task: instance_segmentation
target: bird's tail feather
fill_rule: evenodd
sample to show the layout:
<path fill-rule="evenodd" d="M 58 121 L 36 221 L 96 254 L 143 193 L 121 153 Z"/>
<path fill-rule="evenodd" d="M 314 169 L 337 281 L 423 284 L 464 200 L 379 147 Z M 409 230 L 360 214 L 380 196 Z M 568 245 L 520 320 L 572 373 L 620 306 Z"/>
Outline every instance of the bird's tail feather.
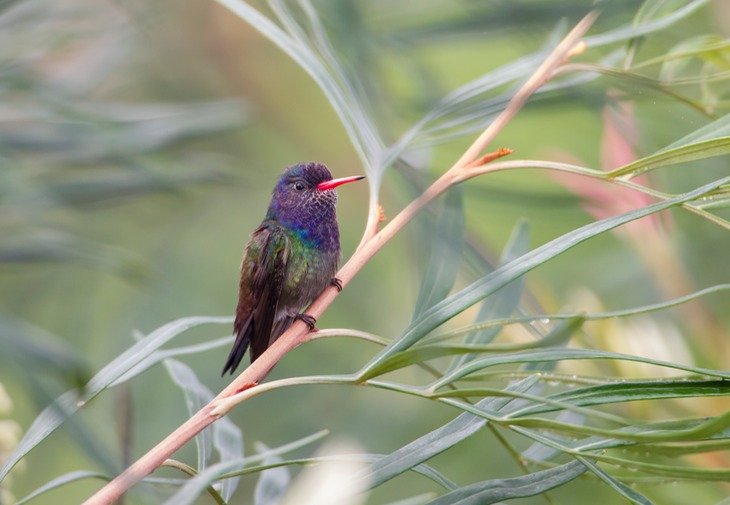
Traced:
<path fill-rule="evenodd" d="M 232 375 L 240 363 L 249 346 L 253 332 L 253 322 L 249 319 L 246 323 L 240 326 L 237 324 L 234 325 L 235 329 L 236 339 L 222 371 L 221 376 L 224 376 L 229 370 L 231 375 Z"/>

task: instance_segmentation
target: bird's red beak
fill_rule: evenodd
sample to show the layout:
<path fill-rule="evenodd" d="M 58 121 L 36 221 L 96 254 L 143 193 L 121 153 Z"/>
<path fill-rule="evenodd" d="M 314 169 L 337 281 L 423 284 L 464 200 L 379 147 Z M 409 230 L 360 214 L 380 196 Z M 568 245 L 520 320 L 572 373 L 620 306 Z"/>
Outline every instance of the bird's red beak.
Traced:
<path fill-rule="evenodd" d="M 323 191 L 333 189 L 340 185 L 361 180 L 365 178 L 365 176 L 353 176 L 335 179 L 325 181 L 317 185 L 317 189 Z"/>

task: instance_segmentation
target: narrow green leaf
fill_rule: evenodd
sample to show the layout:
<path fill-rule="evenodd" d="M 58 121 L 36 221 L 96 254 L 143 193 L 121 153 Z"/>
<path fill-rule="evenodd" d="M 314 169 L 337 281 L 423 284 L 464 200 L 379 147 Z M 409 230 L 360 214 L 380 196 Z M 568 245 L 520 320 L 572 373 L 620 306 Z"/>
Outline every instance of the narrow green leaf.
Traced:
<path fill-rule="evenodd" d="M 617 384 L 601 385 L 562 392 L 548 397 L 551 400 L 555 400 L 579 406 L 587 406 L 634 401 L 641 401 L 676 398 L 684 398 L 718 396 L 730 396 L 730 381 L 726 380 L 715 381 L 685 380 L 681 381 L 663 380 L 658 381 L 621 382 Z M 549 405 L 541 405 L 527 408 L 518 413 L 523 416 L 553 411 L 558 409 Z"/>
<path fill-rule="evenodd" d="M 290 484 L 291 478 L 289 470 L 286 466 L 275 466 L 266 470 L 262 471 L 255 488 L 254 495 L 254 505 L 276 505 L 283 497 Z M 269 453 L 270 455 L 264 458 L 263 465 L 273 465 L 282 463 L 281 458 L 270 453 L 270 449 L 260 442 L 256 444 L 256 452 L 265 453 Z"/>
<path fill-rule="evenodd" d="M 710 140 L 730 137 L 730 113 L 694 131 L 673 143 L 661 149 L 659 152 L 664 152 L 705 141 Z"/>
<path fill-rule="evenodd" d="M 320 88 L 339 117 L 350 139 L 368 174 L 368 182 L 373 193 L 377 194 L 382 173 L 378 169 L 377 159 L 382 150 L 382 142 L 376 129 L 363 107 L 363 102 L 351 94 L 352 85 L 346 81 L 341 82 L 336 79 L 332 69 L 317 52 L 310 42 L 305 42 L 296 30 L 292 35 L 243 0 L 216 0 L 222 5 L 248 23 L 252 27 L 274 43 L 306 71 Z M 288 23 L 289 32 L 294 28 L 299 29 L 294 23 Z M 319 32 L 318 37 L 326 37 L 323 32 Z"/>
<path fill-rule="evenodd" d="M 477 321 L 483 321 L 508 317 L 517 309 L 524 284 L 523 277 L 519 277 L 483 301 L 484 304 L 477 317 Z M 530 248 L 529 222 L 521 219 L 515 226 L 500 259 L 499 267 L 508 264 L 529 252 Z M 498 332 L 498 329 L 484 332 L 476 332 L 468 337 L 465 342 L 483 344 L 491 342 Z"/>
<path fill-rule="evenodd" d="M 730 414 L 726 413 L 721 416 L 713 418 L 686 419 L 645 423 L 638 425 L 626 426 L 613 431 L 609 435 L 593 436 L 583 438 L 569 445 L 573 448 L 580 451 L 596 450 L 602 450 L 640 445 L 637 450 L 655 451 L 659 453 L 676 454 L 682 454 L 683 447 L 661 445 L 667 442 L 681 442 L 684 447 L 690 441 L 701 442 L 705 441 L 725 443 L 730 441 Z"/>
<path fill-rule="evenodd" d="M 56 401 L 47 407 L 41 412 L 28 429 L 20 442 L 0 470 L 0 482 L 11 469 L 27 454 L 60 426 L 63 422 L 114 382 L 121 376 L 151 353 L 181 333 L 193 327 L 204 324 L 219 323 L 227 323 L 231 318 L 209 317 L 188 317 L 173 321 L 159 328 L 132 346 L 98 372 L 87 384 L 83 390 L 71 390 L 59 396 Z"/>
<path fill-rule="evenodd" d="M 196 354 L 221 347 L 230 347 L 234 339 L 232 335 L 207 342 L 186 346 L 154 351 L 136 364 L 116 380 L 110 384 L 111 388 L 127 381 L 166 359 L 192 354 Z M 229 323 L 233 323 L 233 316 L 227 319 Z"/>
<path fill-rule="evenodd" d="M 89 382 L 86 389 L 87 394 L 100 392 L 124 373 L 147 356 L 180 334 L 194 327 L 206 324 L 226 324 L 230 323 L 230 317 L 193 316 L 175 320 L 157 329 L 139 341 L 99 371 Z"/>
<path fill-rule="evenodd" d="M 579 316 L 578 317 L 558 322 L 542 340 L 546 340 L 550 342 L 555 342 L 555 345 L 564 345 L 569 341 L 573 334 L 580 329 L 585 321 L 583 317 Z M 537 372 L 549 372 L 554 371 L 558 363 L 557 361 L 542 361 L 538 362 L 525 363 L 521 368 L 522 371 Z"/>
<path fill-rule="evenodd" d="M 639 505 L 655 505 L 650 500 L 635 490 L 630 488 L 602 470 L 594 463 L 587 458 L 579 457 L 576 459 L 583 464 L 593 473 L 606 483 L 606 484 L 632 503 Z"/>
<path fill-rule="evenodd" d="M 358 477 L 368 483 L 369 488 L 375 487 L 416 466 L 448 449 L 477 432 L 486 424 L 486 420 L 474 415 L 465 413 L 443 426 L 425 435 L 375 462 L 366 473 Z M 480 409 L 499 411 L 514 399 L 507 397 L 493 397 L 484 399 L 477 404 Z M 537 381 L 537 377 L 529 377 L 510 386 L 507 390 L 519 392 L 527 392 Z"/>
<path fill-rule="evenodd" d="M 94 472 L 84 471 L 75 471 L 63 475 L 50 481 L 38 488 L 30 494 L 15 503 L 15 505 L 22 505 L 41 495 L 70 483 L 85 479 L 93 478 L 108 481 L 112 479 L 110 476 Z"/>
<path fill-rule="evenodd" d="M 275 448 L 259 452 L 256 454 L 243 459 L 243 460 L 246 465 L 250 465 L 291 452 L 307 445 L 317 442 L 321 440 L 329 435 L 329 430 L 322 430 L 320 431 Z"/>
<path fill-rule="evenodd" d="M 476 318 L 475 322 L 487 321 L 497 319 L 507 318 L 517 309 L 524 285 L 523 277 L 519 277 L 485 299 Z M 525 220 L 521 220 L 516 225 L 500 259 L 500 266 L 507 264 L 525 254 L 529 251 L 529 223 Z M 464 341 L 468 344 L 486 344 L 492 341 L 502 327 L 494 327 L 474 332 L 468 335 Z M 475 358 L 475 354 L 468 354 L 457 357 L 450 365 L 448 370 L 452 370 Z"/>
<path fill-rule="evenodd" d="M 697 480 L 702 481 L 730 481 L 730 470 L 724 468 L 720 469 L 654 463 L 625 457 L 613 456 L 603 452 L 596 452 L 593 447 L 587 450 L 570 447 L 564 440 L 555 438 L 543 430 L 532 430 L 512 425 L 511 429 L 517 433 L 576 457 L 581 456 L 616 466 L 620 466 L 633 471 L 639 471 L 668 478 Z"/>
<path fill-rule="evenodd" d="M 674 198 L 658 202 L 654 204 L 593 223 L 574 230 L 539 247 L 491 273 L 426 311 L 421 319 L 408 327 L 403 334 L 372 359 L 360 372 L 360 377 L 366 379 L 371 377 L 372 370 L 377 368 L 381 363 L 394 353 L 407 349 L 439 325 L 531 270 L 577 245 L 593 237 L 624 224 L 655 213 L 699 198 L 723 185 L 730 183 L 730 177 L 726 177 Z"/>
<path fill-rule="evenodd" d="M 683 443 L 682 445 L 664 444 L 644 444 L 637 450 L 642 450 L 646 453 L 660 455 L 675 458 L 688 455 L 725 451 L 730 449 L 730 437 L 726 437 L 721 440 L 715 441 L 709 441 L 703 440 L 696 443 Z"/>
<path fill-rule="evenodd" d="M 430 360 L 449 355 L 461 355 L 468 354 L 474 356 L 471 361 L 478 358 L 479 353 L 494 353 L 510 351 L 526 350 L 556 346 L 567 342 L 575 331 L 581 326 L 585 319 L 578 315 L 568 320 L 562 321 L 547 335 L 541 339 L 533 342 L 523 344 L 507 345 L 488 344 L 484 345 L 472 344 L 433 344 L 419 345 L 392 355 L 371 372 L 372 376 L 382 375 L 411 365 L 423 363 Z M 453 370 L 446 373 L 446 375 L 450 374 Z"/>
<path fill-rule="evenodd" d="M 4 350 L 0 355 L 0 361 L 8 361 L 21 366 L 28 370 L 35 370 L 55 374 L 69 386 L 78 387 L 87 381 L 89 377 L 87 366 L 80 357 L 80 353 L 61 338 L 20 319 L 0 313 L 0 347 Z"/>
<path fill-rule="evenodd" d="M 384 454 L 359 454 L 316 457 L 283 460 L 277 463 L 263 464 L 252 466 L 248 465 L 244 468 L 224 475 L 223 478 L 239 475 L 245 475 L 260 472 L 272 468 L 295 465 L 306 465 L 327 462 L 338 461 L 375 462 L 385 457 Z M 443 475 L 431 467 L 425 464 L 420 464 L 408 470 L 425 477 L 440 485 L 446 489 L 455 489 L 457 486 Z M 247 458 L 246 461 L 251 461 L 252 458 Z"/>
<path fill-rule="evenodd" d="M 245 463 L 240 460 L 236 461 L 221 462 L 212 465 L 189 480 L 172 496 L 162 505 L 193 505 L 199 496 L 206 492 L 207 488 L 212 485 L 219 479 L 226 474 L 240 469 L 244 467 Z"/>
<path fill-rule="evenodd" d="M 161 467 L 171 468 L 179 471 L 190 477 L 194 477 L 198 475 L 198 473 L 195 469 L 188 465 L 179 461 L 172 459 L 168 459 L 162 463 Z M 226 505 L 225 501 L 218 491 L 213 486 L 209 486 L 205 489 L 212 499 L 219 505 Z"/>
<path fill-rule="evenodd" d="M 514 82 L 526 79 L 543 60 L 548 52 L 557 44 L 557 40 L 551 40 L 544 47 L 531 54 L 510 62 L 486 73 L 447 94 L 427 112 L 387 150 L 384 165 L 387 166 L 394 162 L 408 147 L 416 146 L 420 143 L 432 146 L 458 134 L 465 134 L 474 129 L 474 125 L 470 128 L 462 123 L 482 123 L 489 120 L 491 116 L 504 109 L 510 97 L 502 95 L 496 98 L 485 98 L 489 92 Z M 536 92 L 544 92 L 544 87 Z M 451 120 L 447 120 L 449 115 L 453 116 Z M 469 113 L 464 112 L 469 107 Z"/>
<path fill-rule="evenodd" d="M 662 167 L 720 156 L 730 153 L 730 137 L 722 137 L 709 140 L 705 140 L 658 152 L 607 173 L 609 177 L 616 178 L 631 174 L 641 174 Z"/>
<path fill-rule="evenodd" d="M 690 15 L 709 1 L 707 0 L 693 0 L 670 14 L 658 19 L 639 22 L 629 26 L 623 26 L 617 29 L 612 30 L 602 34 L 584 37 L 584 40 L 589 47 L 594 47 L 611 44 L 616 42 L 628 40 L 667 28 L 673 24 Z"/>
<path fill-rule="evenodd" d="M 597 350 L 571 349 L 545 349 L 541 350 L 511 353 L 487 357 L 476 360 L 449 374 L 431 384 L 428 389 L 436 390 L 464 377 L 476 371 L 502 364 L 509 364 L 567 360 L 597 359 L 622 360 L 644 363 L 725 379 L 730 379 L 730 372 L 701 368 L 636 356 Z"/>
<path fill-rule="evenodd" d="M 67 263 L 114 273 L 134 279 L 143 279 L 149 276 L 148 268 L 143 259 L 119 248 L 96 242 L 83 237 L 57 231 L 52 233 L 38 232 L 17 237 L 6 236 L 0 248 L 0 263 L 17 264 L 55 262 Z"/>
<path fill-rule="evenodd" d="M 52 202 L 66 206 L 82 206 L 97 205 L 101 203 L 118 202 L 137 197 L 161 193 L 181 193 L 185 187 L 207 183 L 221 183 L 231 179 L 230 175 L 213 164 L 213 160 L 206 163 L 205 159 L 198 160 L 196 156 L 196 162 L 201 166 L 191 167 L 180 166 L 172 162 L 167 162 L 175 169 L 173 174 L 149 168 L 133 172 L 129 171 L 102 172 L 98 173 L 85 171 L 79 174 L 65 173 L 56 180 L 48 181 L 49 186 L 48 191 L 53 197 Z M 146 165 L 150 163 L 147 159 L 138 161 L 140 165 Z"/>
<path fill-rule="evenodd" d="M 540 320 L 563 320 L 581 317 L 588 321 L 592 321 L 625 317 L 657 311 L 677 306 L 701 297 L 716 293 L 730 290 L 730 284 L 718 284 L 684 296 L 652 304 L 626 309 L 595 313 L 570 313 L 533 315 L 493 320 L 466 326 L 436 335 L 428 341 L 443 340 L 485 327 L 506 326 L 512 324 L 520 324 Z M 522 344 L 493 344 L 490 348 L 485 348 L 484 353 L 490 349 L 496 350 L 512 350 L 529 349 L 535 347 L 544 347 L 546 342 L 543 338 L 534 343 Z"/>
<path fill-rule="evenodd" d="M 730 41 L 719 36 L 703 34 L 681 41 L 664 54 L 638 62 L 632 64 L 631 70 L 635 70 L 661 64 L 662 66 L 659 73 L 661 79 L 666 73 L 666 66 L 670 65 L 678 60 L 682 61 L 682 66 L 684 67 L 691 62 L 692 57 L 697 57 L 706 61 L 717 61 L 717 56 L 730 47 Z M 718 61 L 720 68 L 725 66 L 723 62 Z"/>
<path fill-rule="evenodd" d="M 689 440 L 708 440 L 718 438 L 722 440 L 728 437 L 727 432 L 730 421 L 730 416 L 724 414 L 720 416 L 701 420 L 695 425 L 686 429 L 677 429 L 667 430 L 655 423 L 647 425 L 624 427 L 617 429 L 609 429 L 580 424 L 571 424 L 547 418 L 535 417 L 514 417 L 511 412 L 501 416 L 496 416 L 491 412 L 485 412 L 469 404 L 461 403 L 444 397 L 439 399 L 462 410 L 510 426 L 512 430 L 525 429 L 531 429 L 559 433 L 575 437 L 600 437 L 598 441 L 588 438 L 586 442 L 576 445 L 580 452 L 590 449 L 617 447 L 639 443 L 655 443 L 678 442 Z M 624 423 L 629 421 L 615 416 L 608 417 L 614 417 L 613 422 Z M 598 414 L 598 411 L 583 410 L 583 412 Z M 596 417 L 606 417 L 606 413 Z M 536 403 L 538 398 L 532 398 Z M 528 438 L 535 438 L 534 434 Z M 566 445 L 562 442 L 561 448 Z M 627 428 L 633 428 L 630 432 Z"/>
<path fill-rule="evenodd" d="M 447 191 L 439 219 L 432 231 L 431 255 L 417 299 L 412 320 L 417 320 L 423 312 L 447 296 L 454 284 L 458 272 L 464 241 L 465 225 L 462 190 L 459 186 Z"/>
<path fill-rule="evenodd" d="M 211 391 L 198 380 L 193 370 L 182 362 L 172 359 L 168 359 L 164 361 L 165 367 L 172 380 L 184 393 L 189 417 L 191 416 L 212 400 L 213 396 Z M 197 463 L 196 472 L 203 472 L 209 463 L 212 450 L 212 428 L 210 427 L 205 429 L 195 437 L 195 441 L 197 449 Z"/>
<path fill-rule="evenodd" d="M 243 434 L 241 429 L 228 418 L 226 417 L 213 424 L 213 447 L 218 454 L 221 462 L 229 462 L 239 460 L 245 461 L 244 455 Z M 229 501 L 235 492 L 239 483 L 239 479 L 235 478 L 230 478 L 221 482 L 220 493 L 226 501 Z M 221 423 L 224 419 L 228 422 Z"/>
<path fill-rule="evenodd" d="M 181 105 L 169 105 L 147 104 L 135 107 L 127 104 L 123 106 L 107 103 L 97 103 L 90 107 L 78 111 L 79 114 L 87 114 L 89 130 L 78 133 L 78 128 L 69 127 L 56 129 L 49 139 L 41 139 L 52 143 L 61 156 L 64 163 L 87 163 L 117 157 L 129 157 L 134 154 L 156 150 L 181 139 L 208 134 L 230 129 L 241 124 L 246 116 L 245 105 L 239 100 L 223 100 L 218 102 L 188 103 Z M 72 121 L 78 124 L 78 118 L 66 119 L 61 121 Z"/>
<path fill-rule="evenodd" d="M 428 503 L 428 505 L 487 505 L 510 499 L 528 497 L 543 493 L 573 480 L 585 472 L 587 468 L 579 461 L 573 461 L 557 467 L 510 479 L 497 479 L 485 481 L 460 488 L 452 492 L 442 496 Z"/>
<path fill-rule="evenodd" d="M 241 431 L 228 417 L 224 417 L 198 434 L 195 438 L 197 449 L 198 463 L 197 472 L 203 472 L 208 465 L 214 446 L 220 457 L 220 462 L 235 461 L 243 461 L 243 439 Z M 182 362 L 172 359 L 166 359 L 164 363 L 172 379 L 184 392 L 189 415 L 193 415 L 213 399 L 214 395 L 205 385 L 201 383 L 194 371 Z M 220 493 L 225 500 L 229 500 L 235 491 L 239 482 L 239 478 L 230 478 L 221 482 Z"/>
<path fill-rule="evenodd" d="M 538 442 L 535 442 L 526 449 L 520 452 L 520 456 L 524 461 L 545 462 L 555 459 L 561 452 L 556 449 L 546 446 Z M 555 420 L 562 423 L 577 425 L 584 425 L 587 418 L 584 414 L 566 410 L 561 412 L 556 416 Z"/>

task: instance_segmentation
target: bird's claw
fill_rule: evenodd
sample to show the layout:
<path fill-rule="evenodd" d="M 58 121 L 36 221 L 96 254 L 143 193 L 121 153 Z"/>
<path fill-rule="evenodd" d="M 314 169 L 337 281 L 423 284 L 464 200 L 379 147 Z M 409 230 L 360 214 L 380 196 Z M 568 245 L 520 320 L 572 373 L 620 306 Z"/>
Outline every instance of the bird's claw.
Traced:
<path fill-rule="evenodd" d="M 308 314 L 300 313 L 295 316 L 295 319 L 298 319 L 304 322 L 309 328 L 311 332 L 315 329 L 316 319 Z"/>
<path fill-rule="evenodd" d="M 337 292 L 341 292 L 343 289 L 342 281 L 339 279 L 335 277 L 333 277 L 330 282 L 332 286 L 333 286 L 339 291 Z"/>

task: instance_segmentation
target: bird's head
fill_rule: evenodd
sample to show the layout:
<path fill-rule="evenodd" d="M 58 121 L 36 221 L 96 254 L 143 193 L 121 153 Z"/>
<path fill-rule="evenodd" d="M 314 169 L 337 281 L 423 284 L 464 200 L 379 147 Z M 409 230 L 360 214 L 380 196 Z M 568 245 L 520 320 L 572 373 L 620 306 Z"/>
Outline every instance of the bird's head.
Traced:
<path fill-rule="evenodd" d="M 308 223 L 316 223 L 329 219 L 335 219 L 335 208 L 337 200 L 336 187 L 340 185 L 361 180 L 365 176 L 356 176 L 334 179 L 328 168 L 323 164 L 311 162 L 297 164 L 286 168 L 274 189 L 271 203 L 267 217 L 296 228 L 306 227 Z"/>

